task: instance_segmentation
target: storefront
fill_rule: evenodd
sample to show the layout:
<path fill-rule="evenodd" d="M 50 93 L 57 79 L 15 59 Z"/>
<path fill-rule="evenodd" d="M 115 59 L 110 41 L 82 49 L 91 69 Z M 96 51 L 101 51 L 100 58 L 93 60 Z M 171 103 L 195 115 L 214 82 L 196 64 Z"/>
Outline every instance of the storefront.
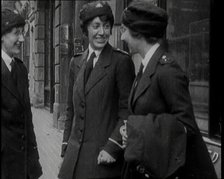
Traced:
<path fill-rule="evenodd" d="M 214 78 L 213 74 L 215 69 L 210 68 L 211 62 L 216 57 L 212 50 L 214 45 L 211 41 L 215 32 L 211 30 L 211 23 L 213 23 L 212 4 L 211 0 L 168 0 L 164 1 L 162 0 L 161 3 L 162 7 L 166 8 L 170 18 L 166 36 L 170 50 L 178 61 L 182 68 L 188 75 L 190 82 L 190 92 L 192 99 L 196 120 L 206 143 L 217 172 L 218 177 L 221 178 L 221 111 L 218 110 L 219 108 L 215 94 L 216 92 L 212 85 Z"/>

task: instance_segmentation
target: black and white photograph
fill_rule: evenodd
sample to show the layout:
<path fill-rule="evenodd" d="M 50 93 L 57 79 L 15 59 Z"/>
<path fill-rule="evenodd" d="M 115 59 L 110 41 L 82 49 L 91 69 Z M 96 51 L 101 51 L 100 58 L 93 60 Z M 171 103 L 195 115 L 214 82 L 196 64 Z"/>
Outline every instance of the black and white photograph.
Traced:
<path fill-rule="evenodd" d="M 221 82 L 222 78 L 220 51 L 218 43 L 221 34 L 218 30 L 221 18 L 218 14 L 217 4 L 212 0 L 1 0 L 1 179 L 222 179 L 221 159 L 222 147 L 221 140 L 223 115 Z"/>

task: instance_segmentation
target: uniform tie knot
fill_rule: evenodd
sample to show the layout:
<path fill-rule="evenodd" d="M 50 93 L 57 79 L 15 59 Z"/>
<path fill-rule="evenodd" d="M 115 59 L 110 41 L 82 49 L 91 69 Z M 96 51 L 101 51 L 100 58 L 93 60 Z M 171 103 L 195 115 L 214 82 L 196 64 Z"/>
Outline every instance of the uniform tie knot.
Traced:
<path fill-rule="evenodd" d="M 137 74 L 134 87 L 134 91 L 135 91 L 138 84 L 142 76 L 143 72 L 144 65 L 141 63 L 139 70 Z"/>
<path fill-rule="evenodd" d="M 96 56 L 95 52 L 92 52 L 91 56 L 90 57 L 87 62 L 85 72 L 85 84 L 87 82 L 93 68 L 93 61 Z"/>
<path fill-rule="evenodd" d="M 15 84 L 17 85 L 17 76 L 16 63 L 14 59 L 13 58 L 10 64 L 11 66 L 11 75 Z"/>

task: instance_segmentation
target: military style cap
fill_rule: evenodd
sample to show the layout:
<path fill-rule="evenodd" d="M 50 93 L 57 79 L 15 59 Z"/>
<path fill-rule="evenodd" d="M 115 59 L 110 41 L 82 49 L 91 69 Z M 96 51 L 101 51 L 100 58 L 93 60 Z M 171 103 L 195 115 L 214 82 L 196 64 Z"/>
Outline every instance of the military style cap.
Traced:
<path fill-rule="evenodd" d="M 146 36 L 159 38 L 162 37 L 166 29 L 168 21 L 168 16 L 165 10 L 161 8 L 156 6 L 150 2 L 146 1 L 135 1 L 137 2 L 133 2 L 123 11 L 122 16 L 122 23 L 126 26 L 133 31 L 138 32 Z"/>
<path fill-rule="evenodd" d="M 2 15 L 1 20 L 2 20 L 1 25 L 1 36 L 5 34 L 6 32 L 15 27 L 24 26 L 25 24 L 25 19 L 20 15 L 16 13 L 9 9 L 3 9 L 1 12 L 1 17 Z"/>
<path fill-rule="evenodd" d="M 95 2 L 88 3 L 83 5 L 83 7 L 80 11 L 80 23 L 81 27 L 88 21 L 98 16 L 105 15 L 112 19 L 112 26 L 114 22 L 114 19 L 112 11 L 110 6 L 107 2 L 99 1 L 93 1 Z"/>

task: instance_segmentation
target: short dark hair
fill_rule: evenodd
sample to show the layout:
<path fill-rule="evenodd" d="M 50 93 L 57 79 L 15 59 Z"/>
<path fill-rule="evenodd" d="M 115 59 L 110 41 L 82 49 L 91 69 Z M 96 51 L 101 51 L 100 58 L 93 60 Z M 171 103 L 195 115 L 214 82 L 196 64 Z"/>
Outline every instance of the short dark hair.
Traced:
<path fill-rule="evenodd" d="M 131 29 L 129 29 L 129 31 L 132 37 L 136 38 L 140 38 L 143 37 L 146 41 L 147 42 L 151 44 L 153 44 L 159 41 L 161 39 L 157 37 L 153 37 L 149 35 L 140 33 L 140 32 L 135 31 Z"/>

